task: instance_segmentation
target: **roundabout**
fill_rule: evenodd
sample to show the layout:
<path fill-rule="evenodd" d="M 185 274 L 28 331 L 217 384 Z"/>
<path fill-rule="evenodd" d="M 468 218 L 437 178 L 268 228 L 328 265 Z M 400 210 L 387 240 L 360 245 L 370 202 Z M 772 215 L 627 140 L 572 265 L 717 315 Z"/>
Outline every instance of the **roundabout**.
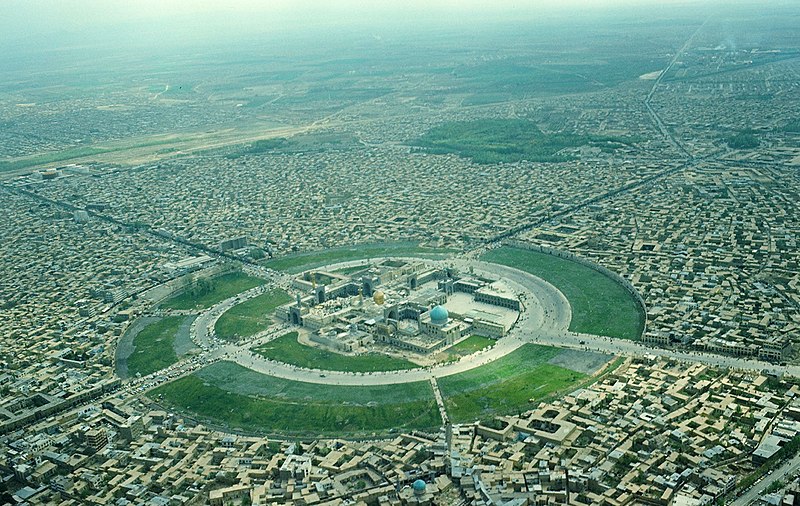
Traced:
<path fill-rule="evenodd" d="M 398 430 L 433 429 L 449 421 L 461 423 L 530 409 L 539 401 L 587 381 L 611 361 L 613 355 L 593 352 L 588 348 L 602 350 L 610 338 L 571 332 L 572 310 L 569 300 L 556 286 L 541 278 L 509 265 L 461 258 L 444 260 L 394 257 L 334 263 L 293 276 L 272 275 L 273 282 L 228 298 L 201 312 L 193 322 L 191 336 L 203 351 L 204 366 L 148 392 L 153 400 L 215 425 L 247 432 L 309 436 L 374 435 Z M 220 339 L 214 332 L 216 321 L 228 311 L 270 290 L 285 290 L 293 301 L 276 308 L 269 326 L 235 343 Z M 480 342 L 467 354 L 449 355 L 448 350 Z"/>

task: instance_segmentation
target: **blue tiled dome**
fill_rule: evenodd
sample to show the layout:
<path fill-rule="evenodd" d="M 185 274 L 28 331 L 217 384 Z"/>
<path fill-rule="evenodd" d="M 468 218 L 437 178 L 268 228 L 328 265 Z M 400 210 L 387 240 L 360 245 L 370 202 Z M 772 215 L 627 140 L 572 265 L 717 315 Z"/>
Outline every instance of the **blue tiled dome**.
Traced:
<path fill-rule="evenodd" d="M 424 480 L 419 479 L 415 481 L 414 480 L 412 487 L 414 491 L 419 492 L 424 492 L 426 488 L 426 484 Z M 437 306 L 440 307 L 442 306 Z"/>
<path fill-rule="evenodd" d="M 449 316 L 447 309 L 440 305 L 436 305 L 430 312 L 431 322 L 438 325 L 442 324 L 447 323 Z"/>

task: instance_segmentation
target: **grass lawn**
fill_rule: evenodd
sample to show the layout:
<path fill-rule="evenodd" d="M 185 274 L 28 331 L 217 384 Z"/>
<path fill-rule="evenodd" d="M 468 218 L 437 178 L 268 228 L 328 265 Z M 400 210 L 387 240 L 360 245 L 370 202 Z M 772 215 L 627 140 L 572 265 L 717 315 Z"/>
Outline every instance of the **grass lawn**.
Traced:
<path fill-rule="evenodd" d="M 453 421 L 458 423 L 490 418 L 499 414 L 516 414 L 532 408 L 534 404 L 530 400 L 539 401 L 553 393 L 564 389 L 584 379 L 586 375 L 546 363 L 561 351 L 556 348 L 527 344 L 508 355 L 491 363 L 472 370 L 439 379 L 438 382 L 448 414 Z"/>
<path fill-rule="evenodd" d="M 325 265 L 352 260 L 386 256 L 414 256 L 439 258 L 458 251 L 453 249 L 440 249 L 421 247 L 415 243 L 399 242 L 397 243 L 369 244 L 296 254 L 272 259 L 265 261 L 263 265 L 269 268 L 295 273 Z"/>
<path fill-rule="evenodd" d="M 185 411 L 216 424 L 263 433 L 275 433 L 299 435 L 319 435 L 368 434 L 372 432 L 385 432 L 394 429 L 404 431 L 440 427 L 441 421 L 429 383 L 425 382 L 397 385 L 367 387 L 319 385 L 285 380 L 260 374 L 229 362 L 219 362 L 190 375 L 159 387 L 148 393 L 150 397 L 171 407 Z"/>
<path fill-rule="evenodd" d="M 636 300 L 619 283 L 595 270 L 570 260 L 543 253 L 511 247 L 501 247 L 482 255 L 481 260 L 506 265 L 526 271 L 551 283 L 563 293 L 569 301 L 572 309 L 571 331 L 634 340 L 640 337 L 644 327 L 644 316 Z"/>
<path fill-rule="evenodd" d="M 260 295 L 234 306 L 220 316 L 215 325 L 215 334 L 224 339 L 244 338 L 253 335 L 269 326 L 271 322 L 267 315 L 271 314 L 277 307 L 291 301 L 291 297 L 283 290 L 275 289 Z"/>
<path fill-rule="evenodd" d="M 364 372 L 400 370 L 420 367 L 409 361 L 376 353 L 357 356 L 347 356 L 321 349 L 300 344 L 297 340 L 298 332 L 291 332 L 257 347 L 252 351 L 266 358 L 302 367 L 315 368 L 337 371 Z"/>
<path fill-rule="evenodd" d="M 212 279 L 212 289 L 202 296 L 196 297 L 189 293 L 183 293 L 169 299 L 162 303 L 161 307 L 167 309 L 187 310 L 192 309 L 204 309 L 213 306 L 213 305 L 237 294 L 265 283 L 264 279 L 249 276 L 239 272 L 235 272 Z"/>
<path fill-rule="evenodd" d="M 453 362 L 457 361 L 463 357 L 494 345 L 496 340 L 476 335 L 472 335 L 460 342 L 443 350 L 435 355 L 435 361 L 438 363 Z"/>
<path fill-rule="evenodd" d="M 456 354 L 460 356 L 465 356 L 492 346 L 496 343 L 496 340 L 478 335 L 472 335 L 460 342 L 442 351 L 446 353 Z"/>
<path fill-rule="evenodd" d="M 178 330 L 184 319 L 184 315 L 164 318 L 147 326 L 136 335 L 133 342 L 135 349 L 127 360 L 129 374 L 133 376 L 139 373 L 143 376 L 162 369 L 176 362 L 178 358 L 173 348 L 173 344 Z"/>

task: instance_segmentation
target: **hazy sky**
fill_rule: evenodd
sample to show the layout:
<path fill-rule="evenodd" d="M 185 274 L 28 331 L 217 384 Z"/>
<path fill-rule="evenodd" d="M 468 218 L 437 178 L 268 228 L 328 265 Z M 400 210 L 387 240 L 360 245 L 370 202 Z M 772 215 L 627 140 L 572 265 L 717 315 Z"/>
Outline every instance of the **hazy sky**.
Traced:
<path fill-rule="evenodd" d="M 139 41 L 166 46 L 227 40 L 232 36 L 256 34 L 279 35 L 291 31 L 309 31 L 317 28 L 336 29 L 348 25 L 375 30 L 376 34 L 389 35 L 393 26 L 450 28 L 499 21 L 545 22 L 554 15 L 572 21 L 590 18 L 595 14 L 609 9 L 617 15 L 626 17 L 669 15 L 672 11 L 686 17 L 703 4 L 729 5 L 731 0 L 343 0 L 0 0 L 0 47 L 50 49 L 80 45 L 93 46 L 130 45 Z M 784 3 L 788 0 L 769 0 L 768 4 Z M 739 4 L 753 0 L 732 0 Z"/>
<path fill-rule="evenodd" d="M 208 23 L 234 21 L 252 26 L 279 27 L 288 23 L 297 24 L 362 19 L 376 19 L 414 21 L 444 14 L 459 16 L 467 15 L 508 17 L 558 9 L 568 9 L 578 13 L 608 6 L 687 3 L 687 0 L 228 0 L 0 0 L 0 33 L 6 36 L 36 35 L 59 29 L 73 31 L 133 22 L 192 19 Z"/>

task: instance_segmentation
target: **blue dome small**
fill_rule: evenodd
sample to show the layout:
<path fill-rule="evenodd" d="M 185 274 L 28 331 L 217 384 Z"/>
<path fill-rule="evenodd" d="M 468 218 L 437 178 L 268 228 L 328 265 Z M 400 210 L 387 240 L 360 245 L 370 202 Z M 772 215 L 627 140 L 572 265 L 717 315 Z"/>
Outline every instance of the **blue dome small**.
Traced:
<path fill-rule="evenodd" d="M 414 491 L 419 492 L 424 492 L 426 489 L 426 482 L 421 479 L 416 479 L 418 480 L 414 481 L 412 487 Z"/>
<path fill-rule="evenodd" d="M 446 308 L 440 305 L 436 305 L 430 312 L 431 322 L 438 325 L 443 324 L 448 322 L 449 314 Z"/>

